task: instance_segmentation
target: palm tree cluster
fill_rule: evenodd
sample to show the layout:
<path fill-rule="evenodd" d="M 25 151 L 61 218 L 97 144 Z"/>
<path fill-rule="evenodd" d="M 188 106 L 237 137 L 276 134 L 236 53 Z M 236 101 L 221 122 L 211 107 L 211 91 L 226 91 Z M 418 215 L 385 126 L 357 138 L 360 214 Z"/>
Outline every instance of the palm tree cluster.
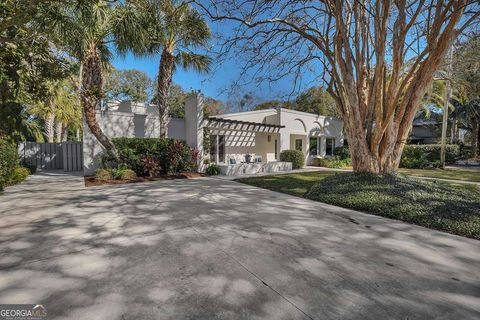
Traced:
<path fill-rule="evenodd" d="M 44 133 L 48 141 L 64 141 L 69 128 L 77 128 L 81 126 L 81 110 L 88 128 L 111 156 L 117 158 L 117 152 L 112 142 L 102 131 L 96 120 L 96 111 L 105 95 L 104 88 L 104 78 L 115 52 L 122 55 L 132 52 L 136 56 L 160 57 L 156 87 L 160 121 L 160 136 L 165 138 L 168 119 L 168 106 L 167 102 L 173 74 L 177 67 L 203 72 L 208 71 L 211 62 L 208 56 L 192 51 L 203 48 L 210 39 L 210 30 L 204 19 L 186 1 L 166 0 L 131 0 L 121 1 L 99 0 L 69 0 L 65 1 L 41 1 L 38 8 L 32 9 L 31 16 L 25 18 L 25 29 L 43 30 L 42 37 L 47 37 L 53 51 L 62 53 L 79 66 L 76 76 L 64 77 L 49 79 L 43 100 L 31 104 L 29 111 L 42 119 L 44 126 Z M 1 35 L 9 33 L 7 28 L 0 30 Z M 12 14 L 17 11 L 12 5 Z"/>

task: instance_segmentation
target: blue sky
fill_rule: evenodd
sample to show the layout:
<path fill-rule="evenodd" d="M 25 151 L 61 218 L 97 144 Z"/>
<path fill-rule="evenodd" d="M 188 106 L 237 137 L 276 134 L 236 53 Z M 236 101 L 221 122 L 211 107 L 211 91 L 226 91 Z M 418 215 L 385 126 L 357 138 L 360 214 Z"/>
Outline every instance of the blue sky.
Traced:
<path fill-rule="evenodd" d="M 215 65 L 212 72 L 206 75 L 198 74 L 192 71 L 184 71 L 179 68 L 175 73 L 173 78 L 174 82 L 180 85 L 186 90 L 199 90 L 206 95 L 221 100 L 226 101 L 228 97 L 227 90 L 233 82 L 238 79 L 238 75 L 241 70 L 243 62 L 231 58 L 221 64 Z M 253 92 L 259 102 L 272 99 L 281 99 L 292 90 L 293 83 L 292 79 L 284 79 L 272 85 L 265 83 L 259 85 L 251 84 L 241 88 L 242 93 Z M 113 65 L 118 69 L 137 69 L 146 72 L 152 79 L 157 75 L 158 71 L 159 57 L 139 58 L 129 54 L 125 57 L 117 56 L 113 61 Z"/>

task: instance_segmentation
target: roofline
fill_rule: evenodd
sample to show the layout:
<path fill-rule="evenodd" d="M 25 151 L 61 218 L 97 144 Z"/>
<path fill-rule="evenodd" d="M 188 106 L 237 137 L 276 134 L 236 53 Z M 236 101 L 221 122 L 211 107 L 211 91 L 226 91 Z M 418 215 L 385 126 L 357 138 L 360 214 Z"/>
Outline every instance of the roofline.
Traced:
<path fill-rule="evenodd" d="M 304 115 L 318 118 L 319 117 L 331 119 L 339 121 L 343 121 L 340 118 L 328 116 L 320 115 L 306 112 L 289 109 L 283 108 L 281 108 L 281 111 L 284 112 L 296 114 Z"/>
<path fill-rule="evenodd" d="M 233 116 L 249 114 L 266 113 L 276 113 L 276 109 L 265 109 L 261 110 L 257 110 L 249 111 L 242 112 L 228 113 L 217 115 L 214 116 L 219 118 L 226 116 Z"/>

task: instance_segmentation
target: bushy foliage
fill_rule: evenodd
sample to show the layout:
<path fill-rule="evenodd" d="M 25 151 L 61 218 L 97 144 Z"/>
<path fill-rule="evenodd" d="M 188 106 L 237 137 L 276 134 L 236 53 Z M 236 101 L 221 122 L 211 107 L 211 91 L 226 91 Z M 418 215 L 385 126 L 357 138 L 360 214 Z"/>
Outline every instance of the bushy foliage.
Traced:
<path fill-rule="evenodd" d="M 342 146 L 334 149 L 334 156 L 340 160 L 349 159 L 350 157 L 349 147 L 347 146 Z"/>
<path fill-rule="evenodd" d="M 312 186 L 306 195 L 309 199 L 396 219 L 469 237 L 480 239 L 480 192 L 456 188 L 433 182 L 419 180 L 398 175 L 380 175 L 361 173 L 340 173 L 326 178 Z"/>
<path fill-rule="evenodd" d="M 27 168 L 22 166 L 18 166 L 16 167 L 15 167 L 12 174 L 6 184 L 7 185 L 14 185 L 23 181 L 30 175 L 30 170 Z"/>
<path fill-rule="evenodd" d="M 139 176 L 149 175 L 148 162 L 145 162 L 145 159 L 154 159 L 158 164 L 158 172 L 155 174 L 165 174 L 192 171 L 196 169 L 196 164 L 198 153 L 188 147 L 183 140 L 171 139 L 149 138 L 114 138 L 113 141 L 119 153 L 120 163 L 112 163 L 111 159 L 107 156 L 102 159 L 105 167 L 119 167 L 131 169 Z"/>
<path fill-rule="evenodd" d="M 147 157 L 141 160 L 145 171 L 147 172 L 149 177 L 153 177 L 157 175 L 160 171 L 160 165 L 159 161 L 155 158 L 151 157 Z"/>
<path fill-rule="evenodd" d="M 291 162 L 292 164 L 292 168 L 294 169 L 298 169 L 303 167 L 305 162 L 305 157 L 303 153 L 303 152 L 296 150 L 285 150 L 280 153 L 280 161 L 287 162 Z"/>
<path fill-rule="evenodd" d="M 206 174 L 211 176 L 215 175 L 219 175 L 220 173 L 220 168 L 215 164 L 211 164 L 206 168 L 205 172 Z"/>
<path fill-rule="evenodd" d="M 15 168 L 17 167 L 19 162 L 17 150 L 14 144 L 6 140 L 0 139 L 0 192 L 7 183 L 10 179 L 14 173 Z"/>
<path fill-rule="evenodd" d="M 112 179 L 112 175 L 110 171 L 111 170 L 103 169 L 98 169 L 95 173 L 95 179 L 101 181 L 111 180 Z"/>
<path fill-rule="evenodd" d="M 37 166 L 30 163 L 24 162 L 24 160 L 21 164 L 21 166 L 26 168 L 29 169 L 30 173 L 31 174 L 35 174 L 37 170 Z"/>
<path fill-rule="evenodd" d="M 123 168 L 122 173 L 120 178 L 123 180 L 132 180 L 137 178 L 137 176 L 135 172 L 133 170 L 129 169 L 124 169 Z"/>
<path fill-rule="evenodd" d="M 415 168 L 440 167 L 440 155 L 441 145 L 437 144 L 432 144 L 430 145 L 406 145 L 403 151 L 400 163 L 400 167 L 409 168 Z M 445 160 L 446 164 L 452 164 L 460 158 L 460 145 L 446 145 Z"/>
<path fill-rule="evenodd" d="M 348 167 L 352 165 L 351 160 L 350 158 L 341 159 L 334 157 L 336 158 L 325 159 L 327 158 L 322 158 L 314 159 L 313 164 L 313 165 L 322 167 L 333 168 L 343 168 Z"/>

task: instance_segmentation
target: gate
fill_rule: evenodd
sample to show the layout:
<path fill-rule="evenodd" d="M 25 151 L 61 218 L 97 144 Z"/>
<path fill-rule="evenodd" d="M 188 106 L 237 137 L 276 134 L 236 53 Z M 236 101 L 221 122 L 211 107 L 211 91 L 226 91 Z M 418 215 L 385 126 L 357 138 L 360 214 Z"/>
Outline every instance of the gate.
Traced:
<path fill-rule="evenodd" d="M 82 142 L 45 143 L 27 142 L 23 142 L 18 144 L 18 151 L 21 161 L 35 166 L 40 169 L 62 169 L 65 171 L 78 171 L 83 170 L 83 161 Z"/>

